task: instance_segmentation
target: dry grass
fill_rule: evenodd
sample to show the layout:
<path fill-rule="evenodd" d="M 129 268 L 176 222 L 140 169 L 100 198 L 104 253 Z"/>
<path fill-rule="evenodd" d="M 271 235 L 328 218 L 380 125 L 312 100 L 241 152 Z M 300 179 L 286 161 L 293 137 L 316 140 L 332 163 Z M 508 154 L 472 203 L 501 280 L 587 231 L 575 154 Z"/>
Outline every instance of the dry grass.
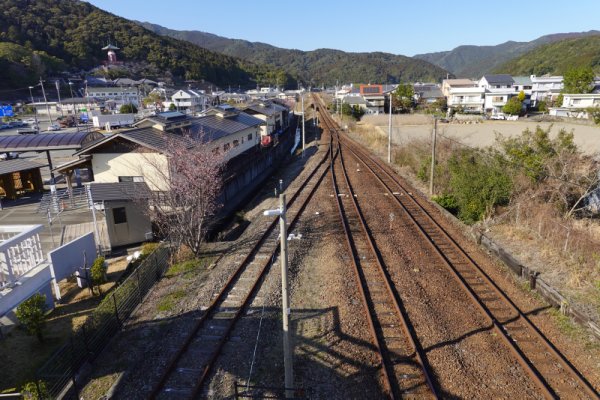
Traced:
<path fill-rule="evenodd" d="M 62 345 L 72 332 L 85 322 L 87 317 L 101 301 L 102 296 L 93 296 L 87 288 L 82 289 L 78 288 L 74 277 L 60 282 L 61 293 L 63 294 L 63 301 L 48 315 L 46 328 L 44 334 L 45 340 L 42 344 L 33 336 L 28 335 L 22 327 L 16 327 L 6 334 L 4 338 L 0 340 L 0 364 L 11 366 L 0 373 L 0 392 L 5 389 L 19 389 L 25 382 L 33 380 L 35 372 L 58 347 Z M 102 292 L 107 293 L 117 280 L 125 269 L 127 263 L 124 258 L 109 260 L 108 276 L 109 281 L 102 285 Z"/>
<path fill-rule="evenodd" d="M 556 206 L 545 202 L 548 188 L 540 188 L 538 192 L 524 189 L 531 185 L 530 178 L 523 176 L 515 176 L 515 186 L 521 194 L 512 200 L 509 207 L 497 210 L 495 217 L 482 224 L 484 229 L 491 229 L 493 236 L 524 262 L 523 263 L 541 273 L 544 279 L 564 294 L 583 303 L 588 311 L 600 312 L 600 221 L 596 219 L 565 219 Z M 402 146 L 394 147 L 393 152 L 394 162 L 413 177 L 425 182 L 429 176 L 431 144 L 429 140 L 412 140 Z M 365 116 L 352 134 L 353 138 L 377 154 L 384 155 L 387 150 L 387 133 L 378 127 L 387 124 L 386 116 Z M 443 165 L 449 158 L 459 145 L 455 142 L 438 137 L 436 156 L 439 163 Z M 444 191 L 448 182 L 448 171 L 441 169 L 436 171 L 435 187 L 438 193 Z M 430 123 L 429 116 L 423 115 L 397 116 L 405 123 Z M 560 191 L 560 187 L 549 190 Z"/>

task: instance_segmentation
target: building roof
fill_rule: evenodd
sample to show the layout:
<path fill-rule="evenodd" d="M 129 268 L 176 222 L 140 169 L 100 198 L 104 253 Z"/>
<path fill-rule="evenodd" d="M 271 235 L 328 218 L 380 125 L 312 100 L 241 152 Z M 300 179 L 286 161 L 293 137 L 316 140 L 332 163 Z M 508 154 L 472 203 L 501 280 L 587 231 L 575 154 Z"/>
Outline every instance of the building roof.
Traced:
<path fill-rule="evenodd" d="M 247 106 L 244 110 L 250 110 L 255 112 L 256 113 L 262 114 L 268 116 L 272 116 L 281 112 L 281 110 L 272 106 L 271 104 L 265 105 L 267 104 L 256 103 L 255 104 L 251 104 Z"/>
<path fill-rule="evenodd" d="M 183 142 L 190 147 L 194 147 L 194 143 L 204 143 L 239 132 L 248 128 L 265 124 L 262 120 L 242 112 L 238 112 L 225 117 L 214 114 L 196 118 L 188 118 L 193 123 L 185 127 L 187 136 L 157 129 L 152 127 L 142 127 L 120 132 L 93 143 L 81 149 L 76 154 L 82 155 L 105 143 L 118 138 L 122 138 L 129 141 L 154 150 L 160 153 L 168 153 L 168 149 L 172 140 L 177 140 Z"/>
<path fill-rule="evenodd" d="M 363 97 L 359 96 L 346 96 L 343 98 L 343 102 L 350 105 L 354 105 L 367 104 L 367 102 Z"/>
<path fill-rule="evenodd" d="M 0 161 L 0 175 L 32 169 L 40 168 L 46 165 L 45 164 L 41 164 L 27 160 L 23 159 L 12 159 L 10 160 L 6 160 Z"/>
<path fill-rule="evenodd" d="M 446 85 L 451 86 L 474 86 L 475 82 L 470 79 L 466 79 L 462 78 L 460 79 L 446 79 L 443 81 Z"/>
<path fill-rule="evenodd" d="M 444 97 L 443 93 L 442 92 L 439 88 L 429 88 L 431 89 L 424 90 L 420 92 L 419 93 L 421 98 L 423 99 L 436 98 L 440 98 Z"/>
<path fill-rule="evenodd" d="M 487 84 L 504 85 L 511 85 L 515 82 L 514 81 L 511 75 L 507 74 L 491 74 L 487 75 L 482 76 L 489 83 Z"/>
<path fill-rule="evenodd" d="M 209 115 L 199 118 L 192 123 L 192 130 L 196 135 L 200 135 L 197 139 L 201 137 L 204 142 L 212 140 L 216 140 L 222 137 L 230 135 L 255 126 L 263 125 L 264 121 L 261 120 L 243 112 L 240 112 L 227 117 L 222 117 L 218 115 Z"/>
<path fill-rule="evenodd" d="M 513 79 L 515 84 L 518 85 L 525 85 L 529 86 L 532 85 L 532 81 L 530 76 L 514 76 Z"/>
<path fill-rule="evenodd" d="M 66 133 L 58 132 L 60 133 L 48 133 L 0 136 L 0 152 L 11 152 L 60 150 L 79 149 L 104 138 L 104 135 L 97 132 L 88 132 Z"/>
<path fill-rule="evenodd" d="M 116 85 L 123 85 L 130 86 L 139 84 L 139 82 L 130 78 L 118 78 L 112 81 Z"/>
<path fill-rule="evenodd" d="M 88 92 L 98 93 L 102 93 L 123 92 L 136 92 L 137 90 L 136 88 L 130 87 L 118 87 L 114 86 L 116 87 L 96 87 L 88 88 Z"/>
<path fill-rule="evenodd" d="M 151 196 L 151 192 L 148 186 L 145 182 L 119 182 L 105 183 L 93 182 L 89 184 L 91 196 L 93 202 L 112 201 L 126 200 L 147 199 Z"/>
<path fill-rule="evenodd" d="M 121 48 L 118 48 L 118 47 L 111 44 L 108 44 L 108 45 L 102 48 L 102 50 L 118 50 Z"/>

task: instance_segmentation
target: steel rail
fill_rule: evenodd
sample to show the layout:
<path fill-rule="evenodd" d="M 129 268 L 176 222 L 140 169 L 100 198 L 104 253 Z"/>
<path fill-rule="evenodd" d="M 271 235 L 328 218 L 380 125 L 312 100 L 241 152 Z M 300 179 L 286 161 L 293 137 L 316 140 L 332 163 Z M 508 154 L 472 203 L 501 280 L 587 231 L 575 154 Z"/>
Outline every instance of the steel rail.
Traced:
<path fill-rule="evenodd" d="M 347 173 L 343 157 L 343 153 L 338 144 L 338 151 L 343 174 L 354 209 L 359 218 L 360 228 L 375 259 L 377 268 L 397 316 L 400 321 L 404 335 L 410 345 L 412 353 L 418 365 L 426 385 L 434 398 L 438 398 L 434 385 L 426 367 L 424 356 L 415 336 L 409 327 L 408 318 L 400 307 L 398 298 L 392 287 L 391 280 L 383 264 L 383 260 L 367 228 L 365 219 L 355 198 Z M 395 398 L 390 377 L 394 372 L 388 361 L 374 323 L 374 318 L 371 314 L 368 302 L 366 277 L 359 267 L 357 261 L 358 254 L 356 252 L 345 211 L 342 203 L 334 168 L 334 158 L 330 157 L 333 186 L 339 213 L 346 237 L 346 243 L 351 254 L 355 275 L 370 329 L 379 358 L 384 368 L 382 370 L 384 377 L 384 390 L 390 398 Z M 327 113 L 322 113 L 321 121 L 327 125 L 331 133 L 331 140 L 337 135 L 335 124 Z M 330 150 L 334 146 L 330 145 Z"/>
<path fill-rule="evenodd" d="M 177 365 L 202 327 L 215 310 L 217 305 L 222 303 L 226 296 L 240 276 L 260 250 L 278 224 L 278 218 L 274 218 L 263 234 L 246 255 L 238 267 L 213 299 L 187 336 L 182 345 L 168 363 L 158 382 L 154 385 L 148 398 L 155 399 L 159 396 L 166 383 L 175 370 Z M 241 311 L 246 308 L 257 289 L 267 270 L 272 257 L 269 257 L 260 269 L 260 272 L 250 290 L 228 328 L 218 344 L 216 350 L 211 356 L 208 363 L 204 367 L 193 388 L 191 398 L 197 395 L 217 359 L 235 324 L 241 315 Z M 327 151 L 311 172 L 304 180 L 287 202 L 286 208 L 290 207 L 300 195 L 303 190 L 314 177 L 330 155 Z M 329 169 L 325 168 L 315 184 L 290 223 L 290 229 L 293 227 Z M 279 243 L 271 253 L 276 254 L 279 250 Z"/>
<path fill-rule="evenodd" d="M 451 269 L 453 277 L 460 283 L 477 306 L 488 318 L 492 323 L 495 331 L 500 334 L 504 341 L 509 347 L 521 365 L 547 398 L 556 398 L 558 395 L 543 375 L 508 333 L 504 324 L 512 323 L 516 320 L 521 320 L 534 332 L 537 337 L 553 355 L 561 361 L 565 370 L 569 372 L 591 398 L 600 398 L 597 392 L 585 378 L 545 336 L 488 275 L 466 252 L 404 186 L 390 171 L 388 166 L 383 164 L 361 149 L 359 145 L 347 138 L 343 139 L 353 144 L 349 148 L 358 158 L 362 158 L 364 163 L 367 167 L 408 215 L 418 231 L 442 258 L 445 265 Z M 393 189 L 383 181 L 368 163 L 364 162 L 365 157 L 375 165 L 406 194 L 403 198 L 408 199 L 428 218 L 428 222 L 432 223 L 441 232 L 443 236 L 468 263 L 474 270 L 510 308 L 514 315 L 502 322 L 497 319 L 493 313 L 457 269 L 453 263 L 413 214 L 394 193 Z"/>

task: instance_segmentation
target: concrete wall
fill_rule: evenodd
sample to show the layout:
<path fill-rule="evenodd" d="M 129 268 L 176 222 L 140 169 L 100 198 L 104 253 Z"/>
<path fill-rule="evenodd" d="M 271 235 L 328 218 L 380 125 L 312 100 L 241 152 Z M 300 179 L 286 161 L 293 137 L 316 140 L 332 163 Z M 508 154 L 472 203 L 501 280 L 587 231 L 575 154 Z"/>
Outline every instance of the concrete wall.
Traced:
<path fill-rule="evenodd" d="M 7 315 L 21 303 L 29 298 L 34 294 L 39 292 L 46 295 L 46 300 L 49 308 L 53 308 L 54 304 L 51 286 L 50 285 L 52 279 L 50 269 L 48 264 L 44 263 L 29 271 L 19 279 L 19 285 L 7 290 L 3 291 L 0 301 L 0 317 Z"/>
<path fill-rule="evenodd" d="M 48 253 L 48 257 L 51 263 L 51 269 L 52 277 L 59 281 L 73 275 L 79 268 L 90 267 L 93 263 L 97 256 L 96 245 L 94 238 L 94 234 L 90 232 Z"/>

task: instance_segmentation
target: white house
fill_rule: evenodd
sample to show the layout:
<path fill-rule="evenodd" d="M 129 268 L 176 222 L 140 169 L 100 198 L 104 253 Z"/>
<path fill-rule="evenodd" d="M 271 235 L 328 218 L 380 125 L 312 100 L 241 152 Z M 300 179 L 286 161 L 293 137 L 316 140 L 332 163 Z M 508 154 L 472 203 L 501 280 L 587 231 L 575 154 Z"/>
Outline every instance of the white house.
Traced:
<path fill-rule="evenodd" d="M 531 75 L 530 78 L 532 83 L 531 104 L 533 107 L 537 107 L 540 101 L 552 102 L 556 99 L 563 88 L 563 76 L 543 76 L 539 77 L 535 75 Z"/>
<path fill-rule="evenodd" d="M 139 107 L 139 96 L 138 89 L 134 87 L 88 87 L 86 93 L 87 97 L 93 98 L 103 102 L 113 102 L 117 108 L 121 105 L 126 104 L 133 104 Z"/>
<path fill-rule="evenodd" d="M 450 97 L 450 93 L 451 89 L 455 89 L 470 88 L 477 86 L 477 82 L 473 81 L 469 79 L 444 79 L 442 83 L 441 91 L 446 98 Z"/>
<path fill-rule="evenodd" d="M 448 92 L 447 103 L 448 107 L 455 108 L 459 107 L 469 112 L 474 112 L 478 113 L 483 112 L 485 89 L 481 87 L 476 86 L 474 87 L 450 87 Z"/>
<path fill-rule="evenodd" d="M 198 112 L 206 110 L 210 103 L 210 98 L 204 92 L 204 91 L 188 89 L 183 89 L 175 92 L 171 97 L 173 103 L 177 108 L 179 110 L 189 110 L 193 112 Z"/>
<path fill-rule="evenodd" d="M 213 152 L 223 154 L 225 160 L 229 160 L 253 148 L 259 144 L 262 121 L 227 105 L 214 108 L 214 113 L 201 117 L 193 117 L 177 112 L 165 112 L 137 123 L 135 129 L 123 131 L 95 142 L 76 153 L 80 158 L 88 157 L 91 163 L 95 182 L 145 182 L 152 191 L 166 190 L 168 186 L 165 177 L 169 172 L 169 146 L 172 141 L 185 140 L 188 144 L 194 141 L 206 143 Z M 193 140 L 183 139 L 184 134 Z"/>
<path fill-rule="evenodd" d="M 507 74 L 506 74 L 493 74 L 485 75 L 478 81 L 478 86 L 485 89 L 484 100 L 484 110 L 493 114 L 501 113 L 503 108 L 511 97 L 515 96 L 519 93 L 515 90 L 513 77 Z"/>

